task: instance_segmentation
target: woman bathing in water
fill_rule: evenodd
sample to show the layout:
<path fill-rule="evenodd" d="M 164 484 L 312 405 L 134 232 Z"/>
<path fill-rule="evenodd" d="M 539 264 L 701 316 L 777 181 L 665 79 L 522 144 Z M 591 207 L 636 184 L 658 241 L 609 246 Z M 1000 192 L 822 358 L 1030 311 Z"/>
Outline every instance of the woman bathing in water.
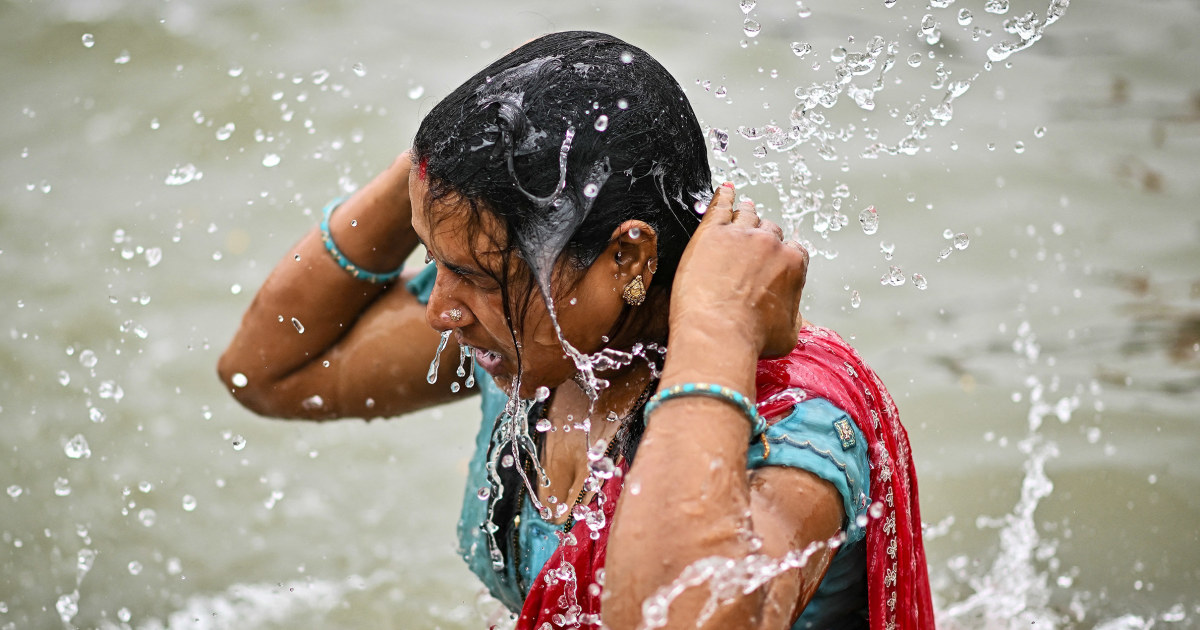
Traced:
<path fill-rule="evenodd" d="M 460 553 L 491 593 L 517 615 L 517 628 L 834 628 L 933 628 L 912 455 L 894 405 L 879 379 L 838 335 L 804 320 L 798 310 L 808 264 L 808 254 L 725 183 L 713 190 L 702 131 L 678 83 L 647 52 L 600 33 L 570 32 L 543 36 L 509 53 L 458 87 L 424 117 L 411 148 L 357 194 L 329 204 L 323 223 L 300 241 L 260 288 L 218 369 L 238 401 L 262 415 L 306 419 L 393 417 L 474 394 L 480 396 L 483 417 L 467 479 L 459 531 Z M 426 251 L 424 269 L 400 269 L 418 246 Z M 431 349 L 445 347 L 436 373 L 430 374 Z M 285 321 L 291 316 L 306 323 L 303 335 Z"/>

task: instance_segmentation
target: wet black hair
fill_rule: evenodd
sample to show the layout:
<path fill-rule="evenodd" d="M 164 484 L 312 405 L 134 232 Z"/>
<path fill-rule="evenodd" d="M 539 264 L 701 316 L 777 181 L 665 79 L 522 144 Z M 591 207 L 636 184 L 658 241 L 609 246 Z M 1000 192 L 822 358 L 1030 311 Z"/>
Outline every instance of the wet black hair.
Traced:
<path fill-rule="evenodd" d="M 429 187 L 424 210 L 428 215 L 436 201 L 467 202 L 469 239 L 481 234 L 483 212 L 491 213 L 504 227 L 504 236 L 489 234 L 494 246 L 505 253 L 501 270 L 490 270 L 499 283 L 506 316 L 514 336 L 535 288 L 552 300 L 551 277 L 560 261 L 579 271 L 591 265 L 608 245 L 615 229 L 628 219 L 642 220 L 657 232 L 657 263 L 646 306 L 668 305 L 670 289 L 682 252 L 699 222 L 698 202 L 706 205 L 713 192 L 705 139 L 693 110 L 677 81 L 647 52 L 607 34 L 577 31 L 548 34 L 518 47 L 473 76 L 437 104 L 422 121 L 413 143 L 413 159 Z M 501 487 L 492 489 L 493 521 L 498 529 L 488 542 L 505 556 L 514 552 L 512 520 L 521 507 L 519 466 L 532 473 L 530 454 L 523 451 L 521 460 L 498 470 Z M 631 461 L 641 434 L 640 413 L 622 433 L 621 452 Z M 543 406 L 528 416 L 528 434 L 541 441 L 532 426 Z M 526 272 L 523 287 L 508 284 Z M 524 261 L 526 270 L 513 263 L 514 258 Z"/>
<path fill-rule="evenodd" d="M 658 236 L 658 260 L 652 290 L 668 292 L 682 251 L 699 222 L 695 204 L 712 196 L 711 179 L 704 136 L 692 108 L 676 80 L 646 52 L 612 36 L 594 32 L 573 31 L 548 34 L 515 49 L 469 79 L 438 103 L 422 121 L 413 143 L 414 158 L 428 178 L 427 207 L 446 197 L 465 200 L 474 214 L 487 209 L 506 227 L 505 241 L 496 243 L 525 261 L 533 280 L 548 294 L 553 266 L 565 255 L 581 269 L 591 265 L 608 244 L 613 231 L 624 221 L 638 218 L 653 227 Z"/>

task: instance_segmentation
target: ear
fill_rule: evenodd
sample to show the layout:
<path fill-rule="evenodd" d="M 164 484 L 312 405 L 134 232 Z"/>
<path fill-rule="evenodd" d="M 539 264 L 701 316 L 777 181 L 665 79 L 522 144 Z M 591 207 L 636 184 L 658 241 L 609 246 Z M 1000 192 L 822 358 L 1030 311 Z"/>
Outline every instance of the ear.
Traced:
<path fill-rule="evenodd" d="M 657 268 L 657 235 L 654 229 L 645 222 L 638 220 L 627 220 L 615 229 L 611 237 L 610 242 L 602 257 L 605 263 L 612 266 L 612 275 L 620 290 L 639 276 L 647 289 L 651 286 L 654 273 Z"/>

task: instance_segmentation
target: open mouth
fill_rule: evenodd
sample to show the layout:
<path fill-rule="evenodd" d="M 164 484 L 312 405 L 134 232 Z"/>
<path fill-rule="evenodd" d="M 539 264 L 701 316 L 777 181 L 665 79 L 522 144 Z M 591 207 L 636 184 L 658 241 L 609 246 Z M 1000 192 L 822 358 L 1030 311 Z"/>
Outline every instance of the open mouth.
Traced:
<path fill-rule="evenodd" d="M 475 352 L 474 357 L 477 364 L 492 376 L 496 376 L 503 361 L 503 357 L 495 352 L 479 348 L 475 348 Z"/>

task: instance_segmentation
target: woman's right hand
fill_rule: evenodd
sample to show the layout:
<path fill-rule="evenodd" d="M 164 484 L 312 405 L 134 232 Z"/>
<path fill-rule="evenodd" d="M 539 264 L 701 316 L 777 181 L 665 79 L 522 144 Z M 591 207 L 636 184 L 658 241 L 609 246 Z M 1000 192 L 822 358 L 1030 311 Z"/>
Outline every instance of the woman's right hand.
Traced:
<path fill-rule="evenodd" d="M 695 330 L 721 340 L 742 339 L 755 358 L 784 356 L 794 348 L 802 321 L 799 306 L 809 261 L 807 250 L 794 241 L 784 241 L 782 230 L 774 223 L 759 217 L 752 203 L 747 201 L 735 204 L 732 183 L 718 188 L 699 226 L 684 252 L 673 284 L 670 314 L 670 328 L 673 341 L 680 332 Z"/>

